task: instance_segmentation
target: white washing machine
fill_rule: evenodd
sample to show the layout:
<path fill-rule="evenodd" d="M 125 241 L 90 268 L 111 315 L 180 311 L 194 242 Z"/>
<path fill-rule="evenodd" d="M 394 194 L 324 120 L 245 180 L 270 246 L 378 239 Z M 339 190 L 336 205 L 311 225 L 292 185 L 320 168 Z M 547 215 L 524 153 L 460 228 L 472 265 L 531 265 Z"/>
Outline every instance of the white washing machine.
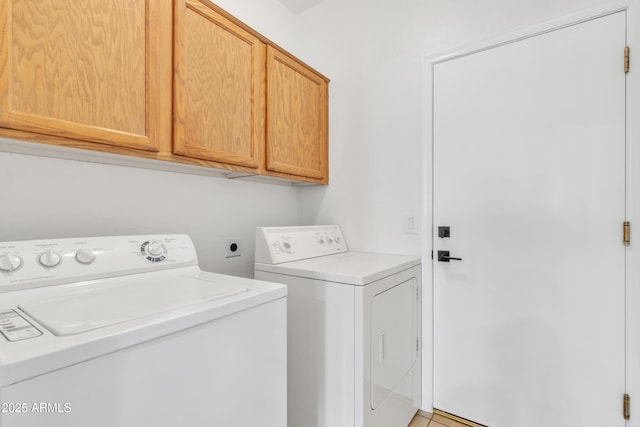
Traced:
<path fill-rule="evenodd" d="M 421 266 L 419 257 L 349 252 L 339 226 L 312 226 L 308 227 L 274 227 L 258 228 L 256 233 L 255 278 L 288 285 L 288 427 L 406 427 L 419 408 L 421 395 L 421 365 L 420 322 Z"/>
<path fill-rule="evenodd" d="M 286 423 L 286 288 L 282 285 L 204 272 L 198 268 L 195 249 L 190 239 L 183 235 L 154 235 L 44 240 L 0 243 L 0 427 L 125 427 L 226 426 L 245 427 L 259 422 L 260 426 L 283 427 Z"/>

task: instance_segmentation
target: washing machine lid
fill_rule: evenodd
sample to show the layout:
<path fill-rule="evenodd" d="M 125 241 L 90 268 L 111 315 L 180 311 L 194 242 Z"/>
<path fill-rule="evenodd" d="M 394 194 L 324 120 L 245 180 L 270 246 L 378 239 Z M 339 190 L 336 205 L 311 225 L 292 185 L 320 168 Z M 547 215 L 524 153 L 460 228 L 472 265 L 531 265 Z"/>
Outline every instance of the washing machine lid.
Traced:
<path fill-rule="evenodd" d="M 415 256 L 354 252 L 343 253 L 274 265 L 270 264 L 256 263 L 255 270 L 261 271 L 346 284 L 358 286 L 363 286 L 420 264 L 420 258 Z"/>
<path fill-rule="evenodd" d="M 56 336 L 67 336 L 130 320 L 179 309 L 201 302 L 225 299 L 249 292 L 249 288 L 236 283 L 230 284 L 193 277 L 170 277 L 159 279 L 154 277 L 152 280 L 141 278 L 116 285 L 107 285 L 70 290 L 62 295 L 20 304 L 19 308 Z"/>

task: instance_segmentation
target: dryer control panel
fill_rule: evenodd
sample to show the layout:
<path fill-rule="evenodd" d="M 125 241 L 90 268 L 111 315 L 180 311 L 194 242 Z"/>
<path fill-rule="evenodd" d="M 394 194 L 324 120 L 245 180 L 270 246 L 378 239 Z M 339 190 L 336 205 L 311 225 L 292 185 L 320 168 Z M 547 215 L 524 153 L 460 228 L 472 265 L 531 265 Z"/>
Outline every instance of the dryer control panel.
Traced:
<path fill-rule="evenodd" d="M 256 231 L 256 242 L 255 263 L 277 264 L 339 253 L 348 251 L 340 228 L 336 225 L 319 226 L 275 227 L 258 227 Z"/>

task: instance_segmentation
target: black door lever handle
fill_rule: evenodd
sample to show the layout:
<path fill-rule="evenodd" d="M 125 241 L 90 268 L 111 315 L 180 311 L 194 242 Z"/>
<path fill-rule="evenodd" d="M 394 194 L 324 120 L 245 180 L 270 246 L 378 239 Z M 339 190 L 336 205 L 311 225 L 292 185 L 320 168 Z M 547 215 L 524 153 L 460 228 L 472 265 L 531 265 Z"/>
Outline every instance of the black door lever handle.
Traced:
<path fill-rule="evenodd" d="M 462 258 L 456 257 L 451 257 L 449 251 L 438 251 L 437 254 L 437 258 L 438 262 L 450 262 L 450 260 L 457 260 L 461 262 Z"/>

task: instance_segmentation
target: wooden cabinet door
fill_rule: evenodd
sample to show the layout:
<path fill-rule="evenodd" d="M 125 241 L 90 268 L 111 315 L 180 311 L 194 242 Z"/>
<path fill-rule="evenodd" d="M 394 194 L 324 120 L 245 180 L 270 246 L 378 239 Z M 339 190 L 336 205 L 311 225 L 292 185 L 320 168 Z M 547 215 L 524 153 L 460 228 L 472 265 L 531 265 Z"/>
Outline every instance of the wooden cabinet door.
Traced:
<path fill-rule="evenodd" d="M 268 171 L 317 179 L 324 183 L 328 181 L 328 82 L 312 70 L 290 56 L 269 45 L 267 51 L 267 127 L 266 150 L 266 167 Z"/>
<path fill-rule="evenodd" d="M 170 138 L 171 44 L 161 34 L 171 26 L 171 0 L 86 0 L 82 1 L 54 0 L 41 1 L 21 0 L 1 0 L 0 8 L 0 126 L 25 131 L 158 152 L 161 140 Z M 163 47 L 163 39 L 169 43 Z"/>
<path fill-rule="evenodd" d="M 265 45 L 255 36 L 216 12 L 212 5 L 194 0 L 177 0 L 175 12 L 175 43 L 174 118 L 174 153 L 190 157 L 252 168 L 260 168 L 263 156 L 264 132 L 264 66 Z"/>

